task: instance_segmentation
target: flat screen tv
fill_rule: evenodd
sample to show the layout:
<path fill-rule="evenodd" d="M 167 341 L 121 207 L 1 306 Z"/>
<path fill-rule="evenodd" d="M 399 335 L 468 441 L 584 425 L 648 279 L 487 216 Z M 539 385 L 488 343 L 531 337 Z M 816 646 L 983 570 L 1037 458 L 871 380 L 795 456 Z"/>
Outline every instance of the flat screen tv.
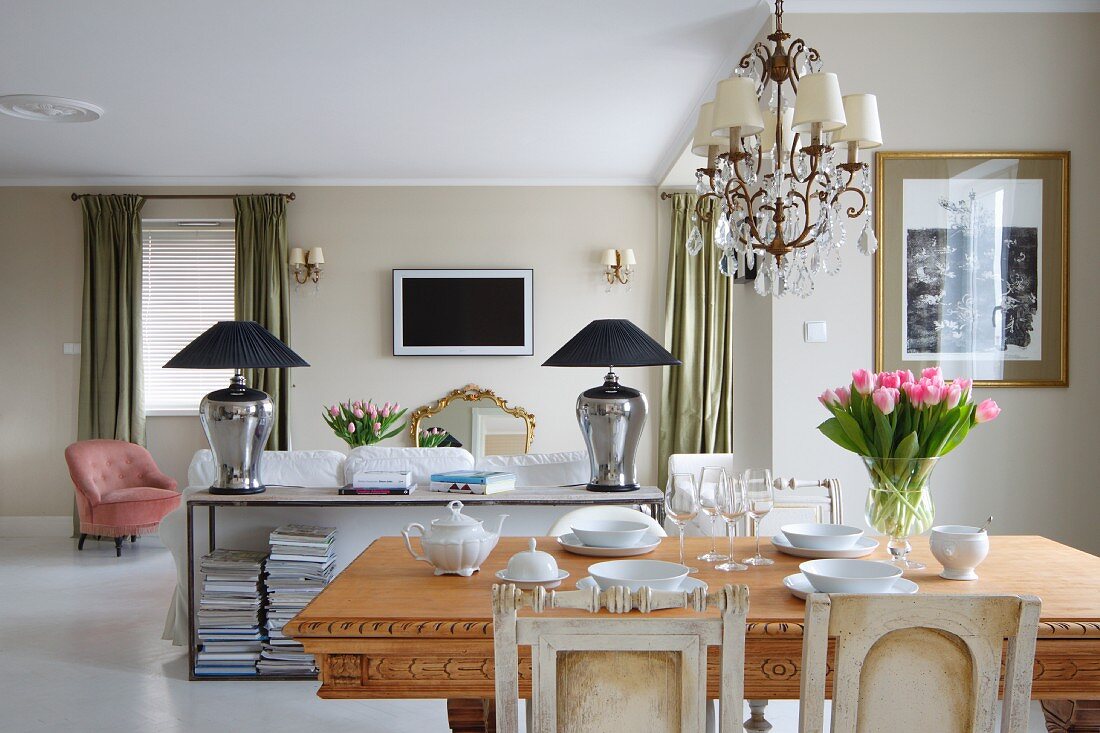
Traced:
<path fill-rule="evenodd" d="M 394 269 L 393 275 L 393 355 L 533 355 L 533 269 Z"/>

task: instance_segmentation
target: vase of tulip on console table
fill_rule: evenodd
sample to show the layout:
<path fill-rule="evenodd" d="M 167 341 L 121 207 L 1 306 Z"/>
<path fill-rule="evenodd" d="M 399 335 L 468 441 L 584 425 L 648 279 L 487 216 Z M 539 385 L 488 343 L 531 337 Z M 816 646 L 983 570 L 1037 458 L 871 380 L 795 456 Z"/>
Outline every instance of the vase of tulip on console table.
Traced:
<path fill-rule="evenodd" d="M 894 562 L 903 567 L 917 569 L 925 566 L 908 559 L 910 548 L 909 538 L 926 532 L 932 526 L 935 513 L 929 483 L 932 472 L 940 459 L 963 442 L 973 426 L 994 420 L 1001 410 L 993 400 L 987 399 L 978 404 L 973 401 L 971 379 L 961 379 L 945 382 L 938 367 L 924 369 L 919 380 L 908 370 L 876 374 L 866 369 L 855 370 L 850 386 L 826 390 L 818 399 L 833 416 L 817 427 L 823 434 L 843 448 L 861 456 L 871 480 L 864 512 L 868 525 L 889 538 L 888 549 Z"/>

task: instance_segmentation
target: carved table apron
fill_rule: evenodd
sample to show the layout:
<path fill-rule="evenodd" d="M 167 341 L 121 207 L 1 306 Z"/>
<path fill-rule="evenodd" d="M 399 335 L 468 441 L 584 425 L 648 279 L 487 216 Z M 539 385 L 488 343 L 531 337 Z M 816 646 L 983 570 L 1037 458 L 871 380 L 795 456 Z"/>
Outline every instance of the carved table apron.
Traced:
<path fill-rule="evenodd" d="M 324 698 L 447 698 L 453 730 L 491 730 L 492 705 L 481 702 L 493 697 L 493 661 L 490 588 L 511 555 L 525 548 L 526 538 L 504 538 L 474 577 L 434 576 L 430 567 L 412 560 L 399 538 L 383 537 L 373 544 L 284 629 L 318 656 L 322 684 L 318 694 Z M 1084 701 L 1100 700 L 1100 558 L 1040 537 L 992 536 L 990 554 L 974 582 L 950 582 L 935 575 L 939 566 L 929 552 L 925 538 L 914 540 L 914 557 L 928 564 L 928 569 L 906 573 L 925 593 L 1034 593 L 1043 600 L 1032 697 L 1044 701 L 1051 731 L 1090 731 L 1095 705 Z M 700 562 L 697 577 L 711 584 L 745 583 L 750 586 L 749 626 L 746 642 L 745 694 L 747 699 L 798 699 L 804 604 L 783 589 L 782 578 L 797 571 L 799 559 L 781 554 L 764 541 L 764 553 L 777 561 L 773 566 L 723 574 Z M 539 548 L 553 553 L 570 576 L 561 587 L 572 588 L 595 559 L 565 553 L 551 537 L 539 541 Z M 521 695 L 530 695 L 528 650 L 520 647 Z M 677 561 L 676 541 L 668 541 L 646 558 Z M 710 654 L 709 697 L 718 698 L 717 654 Z M 707 538 L 687 539 L 689 558 L 710 547 Z M 738 539 L 737 557 L 751 555 L 751 539 Z M 881 545 L 871 558 L 886 558 Z"/>

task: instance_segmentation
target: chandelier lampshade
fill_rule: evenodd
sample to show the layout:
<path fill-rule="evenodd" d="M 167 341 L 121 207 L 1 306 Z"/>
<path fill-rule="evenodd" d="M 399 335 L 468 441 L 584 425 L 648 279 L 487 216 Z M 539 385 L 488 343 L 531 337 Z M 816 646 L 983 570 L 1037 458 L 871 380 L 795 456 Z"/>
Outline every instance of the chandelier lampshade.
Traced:
<path fill-rule="evenodd" d="M 838 76 L 833 73 L 824 72 L 807 75 L 800 80 L 792 125 L 794 131 L 800 133 L 810 132 L 814 124 L 821 124 L 821 132 L 830 132 L 843 127 L 846 121 Z"/>
<path fill-rule="evenodd" d="M 729 148 L 728 137 L 721 138 L 713 136 L 710 132 L 713 128 L 712 122 L 713 116 L 714 102 L 707 102 L 701 106 L 693 137 L 692 146 L 693 154 L 706 158 L 712 146 L 717 146 L 717 153 L 728 153 Z"/>
<path fill-rule="evenodd" d="M 693 153 L 707 159 L 706 167 L 696 170 L 697 198 L 686 248 L 691 256 L 703 251 L 702 222 L 712 229 L 721 274 L 734 277 L 741 266 L 755 272 L 754 289 L 760 295 L 793 293 L 805 298 L 813 292 L 817 275 L 837 273 L 841 265 L 840 250 L 847 238 L 845 219 L 864 220 L 857 247 L 865 254 L 874 253 L 878 244 L 871 225 L 871 189 L 868 165 L 859 161 L 859 151 L 884 144 L 874 94 L 842 95 L 838 75 L 823 71 L 820 53 L 800 38 L 793 39 L 783 28 L 783 0 L 775 0 L 775 30 L 742 57 L 731 77 L 718 83 L 715 101 L 701 108 L 691 148 Z M 725 141 L 716 147 L 712 139 Z"/>
<path fill-rule="evenodd" d="M 878 147 L 883 144 L 876 97 L 871 94 L 854 94 L 843 96 L 843 102 L 846 124 L 833 138 L 834 142 L 850 143 L 855 142 L 861 150 Z"/>
<path fill-rule="evenodd" d="M 763 128 L 763 121 L 759 101 L 756 94 L 755 85 L 750 79 L 742 77 L 733 77 L 721 81 L 718 85 L 712 122 L 712 132 L 721 135 L 728 135 L 731 128 L 739 128 L 741 138 L 758 134 Z"/>

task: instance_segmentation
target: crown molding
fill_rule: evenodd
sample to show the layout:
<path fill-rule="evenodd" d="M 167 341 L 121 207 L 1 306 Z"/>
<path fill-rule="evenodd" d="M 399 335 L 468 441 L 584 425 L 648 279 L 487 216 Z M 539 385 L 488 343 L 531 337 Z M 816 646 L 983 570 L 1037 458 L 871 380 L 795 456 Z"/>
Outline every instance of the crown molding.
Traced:
<path fill-rule="evenodd" d="M 908 13 L 921 14 L 954 13 L 1089 13 L 1100 12 L 1100 0 L 922 0 L 918 3 L 911 0 L 785 0 L 784 9 L 786 13 L 850 13 L 873 14 Z"/>

